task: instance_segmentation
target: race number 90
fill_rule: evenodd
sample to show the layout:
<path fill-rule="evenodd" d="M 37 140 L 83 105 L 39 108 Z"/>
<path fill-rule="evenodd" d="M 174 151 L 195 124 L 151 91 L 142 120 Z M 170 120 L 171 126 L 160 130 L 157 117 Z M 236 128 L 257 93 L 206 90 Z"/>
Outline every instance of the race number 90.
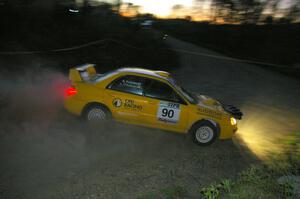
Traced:
<path fill-rule="evenodd" d="M 162 110 L 162 116 L 164 117 L 173 118 L 174 116 L 174 110 L 170 109 L 172 110 L 170 110 L 166 108 L 165 108 L 163 109 Z"/>

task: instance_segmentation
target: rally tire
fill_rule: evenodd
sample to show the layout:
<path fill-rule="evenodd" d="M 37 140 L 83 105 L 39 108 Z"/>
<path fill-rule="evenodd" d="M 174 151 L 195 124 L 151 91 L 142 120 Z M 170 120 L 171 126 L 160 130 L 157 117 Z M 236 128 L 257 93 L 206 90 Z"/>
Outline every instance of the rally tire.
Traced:
<path fill-rule="evenodd" d="M 219 132 L 217 127 L 209 121 L 204 120 L 196 123 L 191 127 L 190 132 L 189 132 L 192 138 L 193 142 L 199 145 L 200 146 L 206 146 L 210 145 L 215 142 L 218 136 Z"/>
<path fill-rule="evenodd" d="M 102 105 L 98 104 L 96 104 L 88 106 L 84 112 L 83 117 L 84 115 L 84 119 L 90 123 L 95 123 L 109 121 L 111 118 L 111 111 L 110 113 L 109 109 Z"/>

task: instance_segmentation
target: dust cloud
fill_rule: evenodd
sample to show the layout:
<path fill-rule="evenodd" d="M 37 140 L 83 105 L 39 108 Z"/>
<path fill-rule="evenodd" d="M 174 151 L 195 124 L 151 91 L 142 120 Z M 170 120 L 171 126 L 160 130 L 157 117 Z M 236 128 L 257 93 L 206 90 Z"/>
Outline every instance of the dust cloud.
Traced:
<path fill-rule="evenodd" d="M 1 120 L 10 120 L 19 121 L 35 119 L 48 121 L 53 119 L 58 113 L 62 106 L 64 90 L 68 85 L 68 79 L 61 73 L 45 69 L 36 69 L 32 71 L 25 71 L 24 73 L 11 76 L 0 76 L 1 104 Z"/>
<path fill-rule="evenodd" d="M 284 110 L 282 109 L 255 103 L 247 103 L 241 108 L 244 110 L 245 116 L 239 124 L 239 130 L 237 134 L 237 139 L 241 142 L 237 143 L 245 146 L 260 159 L 264 161 L 268 161 L 274 156 L 283 156 L 286 151 L 290 146 L 286 144 L 287 139 L 294 135 L 300 128 L 299 120 L 299 116 L 288 110 Z"/>
<path fill-rule="evenodd" d="M 78 118 L 69 115 L 63 108 L 64 91 L 70 84 L 68 78 L 60 72 L 43 68 L 37 67 L 19 74 L 15 74 L 12 76 L 0 75 L 0 88 L 1 92 L 0 101 L 1 106 L 0 111 L 0 160 L 1 164 L 0 168 L 1 180 L 4 186 L 0 186 L 0 190 L 4 198 L 10 198 L 22 197 L 22 198 L 33 197 L 32 193 L 39 195 L 41 191 L 40 187 L 46 187 L 55 189 L 55 187 L 77 174 L 81 171 L 88 168 L 100 159 L 112 156 L 119 151 L 130 150 L 130 143 L 134 143 L 130 138 L 130 134 L 133 128 L 127 128 L 122 127 L 122 131 L 111 124 L 107 124 L 97 129 L 91 129 L 85 122 Z M 110 133 L 109 137 L 106 132 Z"/>

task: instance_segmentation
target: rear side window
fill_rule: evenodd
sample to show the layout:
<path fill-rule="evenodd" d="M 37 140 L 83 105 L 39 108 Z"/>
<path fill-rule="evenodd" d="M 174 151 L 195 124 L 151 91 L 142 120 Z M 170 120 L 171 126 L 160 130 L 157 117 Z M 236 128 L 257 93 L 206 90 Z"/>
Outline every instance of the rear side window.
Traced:
<path fill-rule="evenodd" d="M 186 104 L 182 98 L 174 91 L 174 89 L 167 84 L 156 80 L 151 79 L 147 79 L 145 82 L 144 95 L 147 97 L 149 97 L 162 100 L 179 103 L 184 104 Z"/>
<path fill-rule="evenodd" d="M 130 75 L 126 76 L 119 78 L 111 83 L 108 87 L 110 89 L 123 92 L 128 93 L 139 95 L 143 95 L 143 90 L 142 85 L 143 87 L 143 82 L 144 78 L 136 76 L 135 76 Z"/>

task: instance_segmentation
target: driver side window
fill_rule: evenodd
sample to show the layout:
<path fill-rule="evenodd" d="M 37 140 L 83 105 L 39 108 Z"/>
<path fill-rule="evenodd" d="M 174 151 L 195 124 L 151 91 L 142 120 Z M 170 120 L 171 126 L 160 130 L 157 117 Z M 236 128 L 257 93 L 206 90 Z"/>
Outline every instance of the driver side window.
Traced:
<path fill-rule="evenodd" d="M 173 102 L 184 104 L 186 104 L 182 98 L 175 92 L 173 88 L 172 88 L 167 84 L 163 82 L 158 81 L 153 79 L 146 79 L 145 83 L 144 94 L 147 97 L 163 100 Z"/>

